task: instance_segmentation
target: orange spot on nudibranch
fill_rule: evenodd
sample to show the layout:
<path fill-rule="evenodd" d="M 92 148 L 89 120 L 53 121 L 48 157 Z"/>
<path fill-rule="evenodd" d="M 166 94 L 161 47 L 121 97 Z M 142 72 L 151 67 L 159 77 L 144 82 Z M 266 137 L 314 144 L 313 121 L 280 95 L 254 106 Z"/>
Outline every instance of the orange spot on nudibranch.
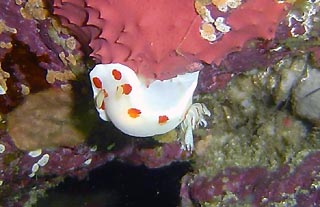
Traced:
<path fill-rule="evenodd" d="M 169 120 L 168 116 L 164 115 L 160 116 L 158 118 L 158 123 L 160 124 L 164 124 Z"/>
<path fill-rule="evenodd" d="M 93 77 L 93 79 L 92 80 L 96 88 L 102 88 L 102 84 L 101 80 L 97 77 Z"/>
<path fill-rule="evenodd" d="M 140 116 L 141 112 L 139 109 L 134 108 L 130 108 L 129 110 L 128 108 L 128 115 L 132 118 L 136 118 Z"/>
<path fill-rule="evenodd" d="M 126 95 L 130 94 L 130 93 L 132 90 L 132 86 L 129 84 L 125 84 L 121 85 L 122 89 L 122 93 Z"/>
<path fill-rule="evenodd" d="M 123 77 L 122 76 L 121 72 L 116 69 L 113 69 L 112 72 L 112 74 L 115 80 L 119 80 Z"/>

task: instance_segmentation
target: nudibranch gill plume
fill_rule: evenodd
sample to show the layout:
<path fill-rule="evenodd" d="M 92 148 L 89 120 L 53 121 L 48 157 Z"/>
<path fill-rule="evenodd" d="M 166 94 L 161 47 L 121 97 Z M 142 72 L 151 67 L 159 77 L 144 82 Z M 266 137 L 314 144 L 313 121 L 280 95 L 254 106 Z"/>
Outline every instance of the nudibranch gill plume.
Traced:
<path fill-rule="evenodd" d="M 146 137 L 165 133 L 176 128 L 180 123 L 182 133 L 184 137 L 183 147 L 189 150 L 193 149 L 193 139 L 192 130 L 199 125 L 206 126 L 206 122 L 203 115 L 211 116 L 209 110 L 202 104 L 197 103 L 192 105 L 192 97 L 198 81 L 199 71 L 188 73 L 166 80 L 156 80 L 147 85 L 142 78 L 138 77 L 134 71 L 127 66 L 117 63 L 96 65 L 90 73 L 90 76 L 96 108 L 101 119 L 112 122 L 115 126 L 123 132 L 129 135 L 139 137 Z"/>

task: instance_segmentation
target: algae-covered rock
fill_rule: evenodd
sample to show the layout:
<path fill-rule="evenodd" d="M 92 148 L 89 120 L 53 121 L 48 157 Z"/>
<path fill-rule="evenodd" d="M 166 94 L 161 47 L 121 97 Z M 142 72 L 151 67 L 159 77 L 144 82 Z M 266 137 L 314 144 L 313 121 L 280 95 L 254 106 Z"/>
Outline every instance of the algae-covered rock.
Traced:
<path fill-rule="evenodd" d="M 293 92 L 293 96 L 294 108 L 295 112 L 300 116 L 316 123 L 320 124 L 320 70 L 310 66 L 306 69 L 306 73 L 302 78 L 297 86 Z"/>
<path fill-rule="evenodd" d="M 308 132 L 307 128 L 302 121 L 295 117 L 288 110 L 278 110 L 275 105 L 269 104 L 273 96 L 255 85 L 255 75 L 249 74 L 239 76 L 232 81 L 227 88 L 218 92 L 213 95 L 209 95 L 202 97 L 202 101 L 210 103 L 209 108 L 213 112 L 213 117 L 209 130 L 197 132 L 204 137 L 196 143 L 196 148 L 195 167 L 199 170 L 200 174 L 213 175 L 228 167 L 246 167 L 259 166 L 274 169 L 289 161 L 300 151 L 306 149 L 313 148 L 313 141 L 308 138 Z"/>
<path fill-rule="evenodd" d="M 195 204 L 207 206 L 281 206 L 285 203 L 289 206 L 303 206 L 319 205 L 318 199 L 314 195 L 320 192 L 318 187 L 320 170 L 318 166 L 320 153 L 319 128 L 313 121 L 318 109 L 319 74 L 317 69 L 311 67 L 309 59 L 305 57 L 290 57 L 282 60 L 270 68 L 252 70 L 234 77 L 227 87 L 210 94 L 199 96 L 200 101 L 206 103 L 213 115 L 209 125 L 209 129 L 202 129 L 197 131 L 198 139 L 192 161 L 195 172 L 184 175 L 181 188 L 182 206 L 191 206 Z M 301 99 L 310 99 L 301 103 Z"/>
<path fill-rule="evenodd" d="M 26 150 L 31 150 L 48 147 L 67 146 L 74 146 L 84 141 L 85 137 L 81 130 L 76 127 L 77 120 L 79 122 L 72 113 L 73 112 L 74 102 L 71 91 L 64 91 L 57 89 L 51 89 L 27 96 L 23 104 L 18 107 L 12 112 L 8 114 L 8 130 L 15 144 L 19 149 Z"/>

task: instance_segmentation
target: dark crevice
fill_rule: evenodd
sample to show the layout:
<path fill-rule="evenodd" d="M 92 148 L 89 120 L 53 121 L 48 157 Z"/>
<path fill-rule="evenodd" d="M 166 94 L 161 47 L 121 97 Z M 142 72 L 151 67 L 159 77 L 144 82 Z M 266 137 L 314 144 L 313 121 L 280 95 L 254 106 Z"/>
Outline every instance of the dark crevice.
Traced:
<path fill-rule="evenodd" d="M 180 199 L 179 194 L 181 177 L 191 170 L 190 164 L 185 162 L 183 163 L 174 163 L 169 166 L 157 169 L 149 169 L 143 166 L 133 166 L 114 161 L 94 170 L 88 175 L 87 179 L 80 181 L 75 178 L 67 178 L 64 183 L 60 184 L 57 188 L 48 191 L 48 196 L 40 200 L 36 206 L 41 207 L 61 206 L 76 207 L 92 206 L 97 207 L 132 207 L 137 206 L 142 207 L 146 206 L 161 207 L 175 207 L 179 205 Z"/>
<path fill-rule="evenodd" d="M 9 53 L 6 54 L 3 60 L 1 60 L 1 66 L 4 71 L 10 73 L 10 78 L 7 79 L 6 84 L 8 89 L 5 95 L 0 96 L 0 113 L 8 113 L 23 101 L 24 96 L 22 92 L 23 88 L 22 89 L 23 85 L 29 88 L 31 93 L 34 93 L 50 87 L 50 86 L 46 80 L 47 71 L 39 65 L 42 62 L 48 63 L 50 61 L 48 55 L 39 56 L 31 52 L 29 46 L 19 41 L 14 38 L 13 42 L 14 42 L 12 49 Z"/>

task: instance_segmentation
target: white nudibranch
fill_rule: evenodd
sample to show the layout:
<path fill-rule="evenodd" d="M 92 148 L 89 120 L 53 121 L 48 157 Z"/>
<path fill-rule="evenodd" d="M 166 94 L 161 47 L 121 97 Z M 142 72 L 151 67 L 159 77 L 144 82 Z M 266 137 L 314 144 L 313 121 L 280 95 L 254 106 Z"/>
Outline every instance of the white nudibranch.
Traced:
<path fill-rule="evenodd" d="M 118 63 L 111 64 L 97 64 L 90 73 L 90 78 L 97 110 L 101 119 L 112 122 L 120 130 L 129 135 L 139 137 L 146 137 L 165 133 L 175 128 L 182 123 L 181 131 L 184 139 L 183 144 L 184 149 L 192 150 L 193 146 L 193 140 L 192 129 L 200 125 L 206 126 L 206 122 L 203 117 L 204 114 L 210 116 L 210 113 L 204 104 L 198 104 L 192 105 L 192 97 L 197 84 L 199 72 L 187 73 L 168 80 L 156 80 L 147 86 L 136 74 L 133 70 L 126 66 Z"/>

